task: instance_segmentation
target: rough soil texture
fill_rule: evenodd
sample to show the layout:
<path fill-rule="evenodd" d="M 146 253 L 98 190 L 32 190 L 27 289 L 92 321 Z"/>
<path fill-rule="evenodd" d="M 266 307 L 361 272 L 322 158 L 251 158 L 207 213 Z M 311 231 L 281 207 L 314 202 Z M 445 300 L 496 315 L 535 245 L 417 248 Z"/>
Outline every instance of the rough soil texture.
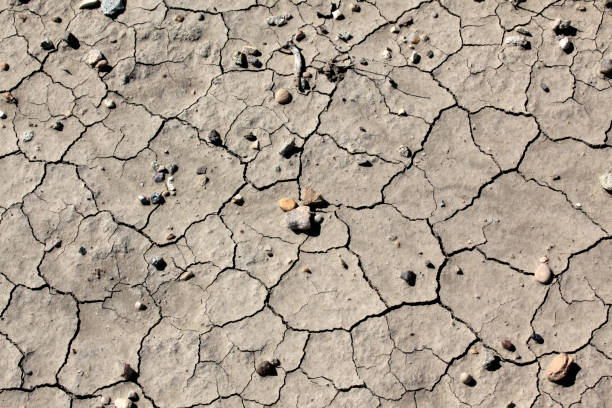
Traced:
<path fill-rule="evenodd" d="M 108 17 L 97 4 L 81 9 L 81 0 L 0 0 L 0 65 L 0 150 L 0 407 L 53 408 L 118 407 L 310 408 L 371 407 L 591 408 L 612 407 L 612 195 L 599 186 L 599 175 L 612 171 L 612 80 L 599 72 L 602 59 L 612 57 L 612 3 L 608 0 L 355 0 L 355 6 L 342 0 L 126 0 L 125 10 Z M 302 206 L 313 194 L 318 191 L 326 202 L 313 208 L 311 229 L 300 233 L 289 229 L 278 201 L 287 196 Z M 561 384 L 546 380 L 548 363 L 561 351 L 575 360 Z M 554 277 L 546 285 L 534 280 L 534 270 L 545 255 Z M 163 204 L 142 204 L 137 197 L 167 190 Z M 555 19 L 571 20 L 570 27 L 556 32 L 551 25 Z M 258 366 L 271 361 L 274 375 L 260 376 Z M 290 103 L 274 99 L 281 87 L 290 91 Z M 153 162 L 175 170 L 154 176 Z M 307 75 L 294 69 L 296 51 Z M 125 363 L 135 371 L 132 376 L 122 376 Z M 305 37 L 287 46 L 299 29 Z M 570 40 L 569 50 L 558 46 L 562 37 Z M 461 381 L 466 372 L 474 379 L 468 386 Z M 491 356 L 497 361 L 486 369 L 483 361 Z M 86 62 L 98 50 L 101 54 L 91 65 Z M 333 18 L 336 6 L 344 18 Z"/>

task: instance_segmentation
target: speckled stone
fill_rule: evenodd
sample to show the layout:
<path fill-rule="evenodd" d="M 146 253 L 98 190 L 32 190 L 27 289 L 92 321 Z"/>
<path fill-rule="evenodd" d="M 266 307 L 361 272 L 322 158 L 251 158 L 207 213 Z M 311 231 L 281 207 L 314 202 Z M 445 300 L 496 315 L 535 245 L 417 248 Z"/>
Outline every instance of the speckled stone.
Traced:
<path fill-rule="evenodd" d="M 274 95 L 275 100 L 277 103 L 282 105 L 290 103 L 292 99 L 292 96 L 288 90 L 284 88 L 281 88 L 275 92 L 275 97 Z"/>
<path fill-rule="evenodd" d="M 605 173 L 601 175 L 599 179 L 601 187 L 608 191 L 612 192 L 612 173 Z"/>
<path fill-rule="evenodd" d="M 108 16 L 114 16 L 120 13 L 125 10 L 125 0 L 102 0 L 101 5 L 101 9 L 103 13 Z"/>
<path fill-rule="evenodd" d="M 307 231 L 311 229 L 311 214 L 309 206 L 301 206 L 285 213 L 285 220 L 289 228 L 293 230 L 300 231 Z"/>

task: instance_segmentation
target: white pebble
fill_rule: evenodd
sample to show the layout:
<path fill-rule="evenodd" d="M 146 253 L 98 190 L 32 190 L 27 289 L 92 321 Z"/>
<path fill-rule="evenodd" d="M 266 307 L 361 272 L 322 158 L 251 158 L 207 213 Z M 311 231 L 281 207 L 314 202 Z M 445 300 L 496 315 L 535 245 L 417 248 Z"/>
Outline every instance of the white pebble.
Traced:
<path fill-rule="evenodd" d="M 1 111 L 0 112 L 0 119 L 5 119 L 7 116 L 5 112 Z"/>
<path fill-rule="evenodd" d="M 567 51 L 571 48 L 571 44 L 569 38 L 565 37 L 564 37 L 559 41 L 559 45 L 562 50 Z"/>
<path fill-rule="evenodd" d="M 136 310 L 144 310 L 146 307 L 142 302 L 138 301 L 136 302 L 135 302 L 134 306 Z"/>

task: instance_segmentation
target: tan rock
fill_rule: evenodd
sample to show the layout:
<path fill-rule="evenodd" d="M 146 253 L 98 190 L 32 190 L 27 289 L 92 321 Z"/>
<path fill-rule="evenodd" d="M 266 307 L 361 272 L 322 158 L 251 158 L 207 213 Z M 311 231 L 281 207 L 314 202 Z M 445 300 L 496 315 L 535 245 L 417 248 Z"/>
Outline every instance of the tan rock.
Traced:
<path fill-rule="evenodd" d="M 534 273 L 534 278 L 539 282 L 543 284 L 549 283 L 551 280 L 553 275 L 548 265 L 548 258 L 544 257 L 540 259 L 540 263 L 537 267 Z"/>
<path fill-rule="evenodd" d="M 573 358 L 565 353 L 560 353 L 551 361 L 548 367 L 546 372 L 546 376 L 549 381 L 556 382 L 562 380 L 567 374 L 570 367 L 573 362 Z"/>
<path fill-rule="evenodd" d="M 315 191 L 311 188 L 311 187 L 307 186 L 303 188 L 303 204 L 307 206 L 316 205 L 320 204 L 324 202 L 324 200 L 321 195 L 321 194 Z"/>
<path fill-rule="evenodd" d="M 292 96 L 287 89 L 284 88 L 278 89 L 275 94 L 275 101 L 280 104 L 287 104 L 292 101 Z"/>
<path fill-rule="evenodd" d="M 297 204 L 292 198 L 286 197 L 280 199 L 278 203 L 280 208 L 284 211 L 290 211 L 297 207 Z"/>

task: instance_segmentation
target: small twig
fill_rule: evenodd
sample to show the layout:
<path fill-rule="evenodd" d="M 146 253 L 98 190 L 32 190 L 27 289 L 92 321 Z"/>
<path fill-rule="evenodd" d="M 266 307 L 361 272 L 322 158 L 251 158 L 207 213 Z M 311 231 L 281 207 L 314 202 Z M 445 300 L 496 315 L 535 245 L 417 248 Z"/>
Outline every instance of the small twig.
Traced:
<path fill-rule="evenodd" d="M 300 92 L 303 92 L 306 86 L 306 80 L 302 76 L 304 69 L 304 60 L 300 50 L 295 44 L 292 37 L 287 43 L 287 45 L 293 54 L 294 56 L 294 62 L 295 66 L 294 70 L 296 86 Z"/>

